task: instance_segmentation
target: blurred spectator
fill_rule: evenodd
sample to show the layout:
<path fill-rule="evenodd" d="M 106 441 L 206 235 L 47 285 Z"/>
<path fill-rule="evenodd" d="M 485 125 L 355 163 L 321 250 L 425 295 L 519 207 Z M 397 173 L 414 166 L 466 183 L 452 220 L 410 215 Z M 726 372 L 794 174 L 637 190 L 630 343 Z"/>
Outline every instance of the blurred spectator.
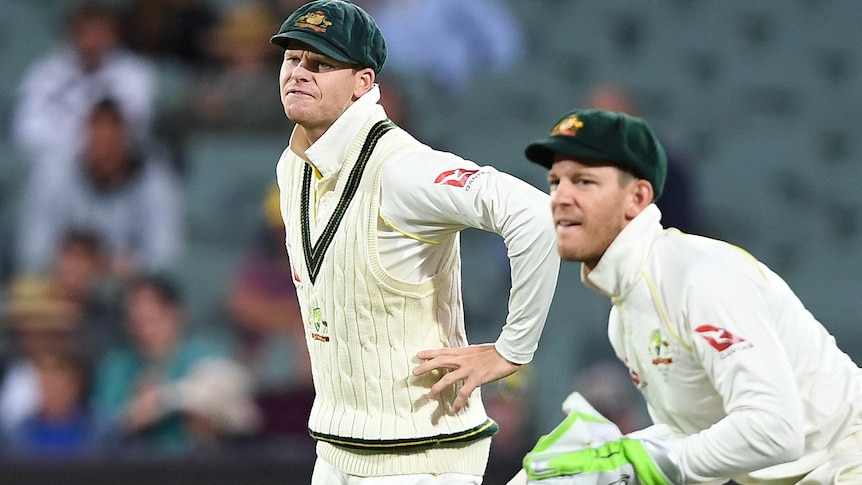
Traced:
<path fill-rule="evenodd" d="M 217 24 L 219 15 L 210 3 L 204 0 L 132 0 L 128 8 L 123 34 L 128 44 L 132 49 L 156 60 L 176 61 L 190 68 L 199 68 L 205 66 L 207 58 L 206 47 L 211 29 Z"/>
<path fill-rule="evenodd" d="M 609 359 L 605 360 L 598 360 L 578 371 L 576 382 L 574 387 L 599 413 L 618 426 L 623 434 L 642 429 L 649 425 L 650 421 L 643 398 L 632 384 L 626 368 L 619 365 L 618 361 Z"/>
<path fill-rule="evenodd" d="M 110 273 L 108 256 L 103 243 L 97 235 L 89 231 L 72 229 L 66 233 L 60 244 L 59 251 L 50 275 L 60 295 L 65 299 L 77 305 L 81 312 L 81 329 L 82 347 L 88 359 L 97 359 L 104 350 L 118 343 L 121 339 L 123 332 L 120 324 L 122 312 L 122 282 Z"/>
<path fill-rule="evenodd" d="M 308 2 L 310 0 L 270 0 L 269 2 L 272 6 L 276 15 L 280 19 L 285 19 L 298 8 Z"/>
<path fill-rule="evenodd" d="M 287 122 L 281 104 L 272 102 L 278 95 L 278 87 L 271 77 L 278 71 L 281 61 L 281 52 L 268 43 L 274 25 L 279 21 L 268 6 L 258 3 L 245 3 L 230 10 L 222 22 L 213 30 L 209 45 L 214 62 L 210 69 L 205 70 L 193 92 L 192 107 L 192 125 L 206 128 L 257 129 L 284 131 Z"/>
<path fill-rule="evenodd" d="M 9 435 L 37 412 L 43 401 L 42 385 L 36 363 L 45 356 L 76 354 L 79 350 L 79 311 L 75 305 L 61 297 L 55 285 L 47 278 L 27 275 L 16 277 L 11 283 L 5 302 L 5 330 L 11 338 L 11 355 L 7 356 L 0 389 L 0 429 L 3 435 Z"/>
<path fill-rule="evenodd" d="M 285 249 L 284 226 L 279 205 L 278 185 L 272 184 L 263 204 L 265 225 L 259 246 L 251 249 L 241 257 L 236 271 L 229 283 L 228 300 L 230 315 L 237 327 L 240 339 L 240 359 L 254 376 L 256 398 L 263 416 L 262 434 L 267 437 L 289 434 L 307 435 L 307 421 L 314 395 L 304 330 L 290 263 Z"/>
<path fill-rule="evenodd" d="M 88 408 L 86 400 L 89 374 L 89 366 L 81 359 L 70 353 L 59 351 L 39 354 L 32 360 L 40 397 L 33 413 L 12 428 L 3 440 L 5 451 L 42 458 L 49 457 L 73 457 L 96 454 L 105 450 L 112 442 L 111 430 L 106 420 L 102 420 Z"/>
<path fill-rule="evenodd" d="M 533 418 L 535 414 L 532 396 L 535 391 L 533 383 L 534 368 L 530 363 L 521 367 L 518 372 L 500 380 L 482 387 L 482 400 L 489 416 L 499 424 L 499 431 L 494 437 L 485 477 L 486 483 L 503 483 L 519 471 L 524 456 L 532 447 L 531 443 L 535 442 Z"/>
<path fill-rule="evenodd" d="M 662 222 L 665 227 L 674 227 L 688 233 L 695 233 L 699 231 L 698 220 L 699 205 L 690 164 L 686 158 L 672 147 L 665 142 L 664 146 L 667 157 L 667 177 L 662 196 L 657 202 L 662 214 Z M 588 92 L 585 98 L 585 107 L 622 112 L 636 116 L 640 116 L 638 107 L 633 93 L 619 86 L 608 83 L 594 85 Z"/>
<path fill-rule="evenodd" d="M 257 432 L 260 424 L 260 415 L 253 397 L 253 382 L 250 373 L 238 363 L 226 358 L 213 359 L 209 358 L 194 364 L 187 376 L 175 383 L 164 386 L 161 394 L 164 409 L 182 414 L 195 451 L 214 450 L 237 443 Z"/>
<path fill-rule="evenodd" d="M 285 117 L 281 104 L 273 101 L 278 99 L 278 85 L 272 78 L 280 69 L 281 51 L 268 42 L 274 26 L 279 22 L 268 5 L 253 2 L 242 4 L 228 11 L 223 20 L 211 30 L 207 45 L 212 62 L 193 77 L 187 100 L 165 115 L 162 127 L 174 153 L 184 154 L 184 142 L 189 133 L 196 130 L 217 129 L 267 131 L 282 133 L 290 129 L 290 122 Z"/>
<path fill-rule="evenodd" d="M 376 21 L 386 40 L 388 54 L 384 71 L 404 72 L 429 76 L 438 88 L 451 94 L 458 94 L 478 73 L 507 69 L 517 65 L 526 56 L 525 39 L 523 28 L 501 0 L 363 0 L 355 2 L 367 10 Z"/>
<path fill-rule="evenodd" d="M 95 2 L 81 3 L 71 10 L 67 25 L 69 30 L 56 49 L 31 67 L 23 80 L 12 121 L 12 135 L 27 160 L 33 163 L 31 176 L 43 184 L 65 173 L 64 169 L 79 151 L 84 140 L 88 117 L 96 104 L 106 98 L 115 99 L 129 125 L 129 133 L 139 138 L 148 137 L 151 129 L 156 91 L 156 70 L 149 61 L 130 52 L 119 43 L 119 15 L 108 6 Z"/>
<path fill-rule="evenodd" d="M 256 423 L 256 410 L 250 400 L 248 383 L 243 369 L 228 360 L 226 350 L 202 337 L 190 334 L 183 317 L 183 303 L 178 289 L 170 279 L 162 276 L 142 276 L 129 283 L 125 302 L 128 343 L 111 350 L 98 364 L 94 378 L 93 399 L 95 409 L 111 417 L 129 449 L 146 453 L 186 452 L 211 444 L 214 436 L 233 435 L 252 431 Z M 224 379 L 212 378 L 221 375 Z"/>
<path fill-rule="evenodd" d="M 161 270 L 176 262 L 183 245 L 183 234 L 180 179 L 169 164 L 155 155 L 138 149 L 130 137 L 131 127 L 127 125 L 118 104 L 111 100 L 103 100 L 95 106 L 86 124 L 86 148 L 82 156 L 58 177 L 51 180 L 32 180 L 25 190 L 19 222 L 17 272 L 46 272 L 58 251 L 62 238 L 71 228 L 91 231 L 105 242 L 111 272 L 121 278 L 143 271 Z"/>
<path fill-rule="evenodd" d="M 379 103 L 384 109 L 388 118 L 394 122 L 400 127 L 408 131 L 412 129 L 412 108 L 408 93 L 404 84 L 407 81 L 398 75 L 390 73 L 383 73 L 375 79 L 380 89 L 380 98 Z"/>

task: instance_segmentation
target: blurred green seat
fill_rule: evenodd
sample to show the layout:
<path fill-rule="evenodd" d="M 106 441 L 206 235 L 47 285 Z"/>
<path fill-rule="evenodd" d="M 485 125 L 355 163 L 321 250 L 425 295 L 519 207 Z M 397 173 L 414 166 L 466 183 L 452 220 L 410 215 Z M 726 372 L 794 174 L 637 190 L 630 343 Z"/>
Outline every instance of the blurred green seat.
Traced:
<path fill-rule="evenodd" d="M 262 204 L 267 188 L 276 181 L 275 167 L 282 152 L 287 145 L 289 134 L 251 133 L 241 133 L 226 131 L 203 131 L 192 134 L 187 143 L 186 211 L 189 240 L 224 244 L 242 247 L 251 241 L 259 231 L 262 221 Z"/>

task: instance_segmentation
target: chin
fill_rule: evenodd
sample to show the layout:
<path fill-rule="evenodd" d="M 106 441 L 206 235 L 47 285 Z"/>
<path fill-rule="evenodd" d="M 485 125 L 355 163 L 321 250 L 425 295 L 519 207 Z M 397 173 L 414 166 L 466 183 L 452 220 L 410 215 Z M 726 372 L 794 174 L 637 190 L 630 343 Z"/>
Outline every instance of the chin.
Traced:
<path fill-rule="evenodd" d="M 567 261 L 576 262 L 580 261 L 577 251 L 570 249 L 562 245 L 558 245 L 558 252 L 561 259 Z"/>

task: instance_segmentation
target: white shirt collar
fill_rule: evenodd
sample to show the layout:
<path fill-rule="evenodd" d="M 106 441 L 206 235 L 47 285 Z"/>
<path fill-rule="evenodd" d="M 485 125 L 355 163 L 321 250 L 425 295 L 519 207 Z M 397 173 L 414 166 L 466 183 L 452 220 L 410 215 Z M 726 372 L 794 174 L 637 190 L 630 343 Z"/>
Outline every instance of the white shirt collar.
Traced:
<path fill-rule="evenodd" d="M 310 146 L 305 152 L 306 157 L 318 171 L 324 180 L 335 175 L 340 171 L 349 148 L 358 133 L 369 119 L 375 114 L 380 96 L 379 87 L 376 83 L 370 90 L 351 105 L 345 111 L 324 133 L 321 137 Z M 294 137 L 298 126 L 294 130 Z"/>
<path fill-rule="evenodd" d="M 610 297 L 618 297 L 624 294 L 637 280 L 643 263 L 655 239 L 662 235 L 664 228 L 660 225 L 661 213 L 656 204 L 650 204 L 620 232 L 602 256 L 595 268 L 587 275 L 585 266 L 581 265 L 581 279 L 584 284 Z"/>

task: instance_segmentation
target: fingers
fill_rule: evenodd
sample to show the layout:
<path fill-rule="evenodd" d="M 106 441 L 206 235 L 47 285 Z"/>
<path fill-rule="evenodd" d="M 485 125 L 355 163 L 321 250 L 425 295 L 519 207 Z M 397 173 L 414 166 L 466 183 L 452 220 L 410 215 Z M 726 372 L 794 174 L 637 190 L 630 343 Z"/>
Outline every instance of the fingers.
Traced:
<path fill-rule="evenodd" d="M 415 377 L 438 369 L 451 370 L 456 370 L 460 368 L 461 364 L 457 359 L 452 356 L 437 356 L 423 362 L 414 368 L 412 372 Z"/>
<path fill-rule="evenodd" d="M 450 414 L 456 414 L 462 410 L 466 405 L 469 397 L 476 388 L 481 384 L 481 380 L 477 377 L 464 370 L 450 372 L 445 375 L 432 386 L 428 394 L 429 399 L 440 399 L 446 389 L 456 385 L 460 381 L 464 381 L 458 390 L 449 410 Z"/>
<path fill-rule="evenodd" d="M 471 385 L 469 381 L 465 381 L 464 385 L 458 390 L 455 401 L 453 402 L 452 409 L 452 413 L 455 414 L 459 413 L 467 404 L 467 400 L 472 393 L 478 386 L 476 385 Z"/>
<path fill-rule="evenodd" d="M 416 354 L 417 358 L 424 360 L 429 360 L 438 357 L 449 357 L 464 356 L 488 351 L 494 349 L 494 344 L 480 344 L 478 345 L 471 345 L 464 347 L 448 347 L 421 351 Z"/>
<path fill-rule="evenodd" d="M 437 370 L 446 371 L 430 389 L 428 395 L 429 399 L 439 399 L 445 391 L 458 383 L 463 382 L 456 394 L 450 409 L 450 413 L 458 413 L 465 407 L 469 397 L 476 388 L 483 384 L 511 374 L 516 370 L 518 366 L 507 361 L 498 354 L 493 344 L 485 344 L 454 348 L 446 348 L 420 351 L 417 355 L 417 359 L 424 360 L 411 371 L 415 377 Z"/>

